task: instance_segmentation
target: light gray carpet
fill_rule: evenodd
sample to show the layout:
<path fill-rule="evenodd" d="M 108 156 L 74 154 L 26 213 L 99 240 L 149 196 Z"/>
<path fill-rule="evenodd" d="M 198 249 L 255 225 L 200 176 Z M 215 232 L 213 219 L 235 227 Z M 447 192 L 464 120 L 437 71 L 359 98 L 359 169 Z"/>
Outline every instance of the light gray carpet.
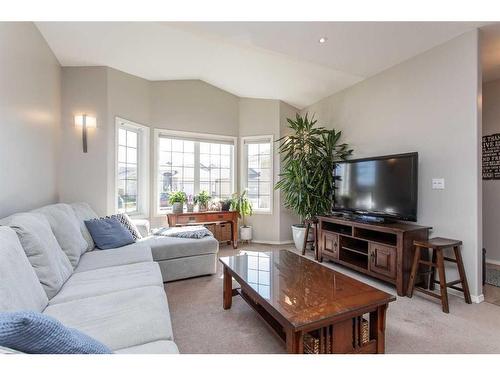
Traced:
<path fill-rule="evenodd" d="M 486 267 L 486 282 L 487 284 L 495 286 L 500 287 L 500 269 L 496 266 L 487 264 Z"/>
<path fill-rule="evenodd" d="M 190 279 L 166 284 L 175 339 L 181 353 L 284 353 L 285 349 L 282 343 L 251 308 L 239 297 L 234 297 L 232 308 L 226 311 L 222 309 L 222 276 L 220 267 L 217 275 Z M 462 299 L 450 295 L 450 314 L 443 314 L 438 300 L 416 294 L 413 298 L 399 297 L 389 307 L 387 316 L 386 353 L 500 353 L 500 307 L 489 303 L 467 305 Z M 390 285 L 379 282 L 328 262 L 323 262 L 328 266 L 395 295 L 395 289 Z M 251 244 L 242 246 L 237 250 L 233 250 L 229 247 L 221 247 L 220 256 L 232 255 L 242 250 L 259 251 L 285 248 L 281 246 L 276 246 Z"/>

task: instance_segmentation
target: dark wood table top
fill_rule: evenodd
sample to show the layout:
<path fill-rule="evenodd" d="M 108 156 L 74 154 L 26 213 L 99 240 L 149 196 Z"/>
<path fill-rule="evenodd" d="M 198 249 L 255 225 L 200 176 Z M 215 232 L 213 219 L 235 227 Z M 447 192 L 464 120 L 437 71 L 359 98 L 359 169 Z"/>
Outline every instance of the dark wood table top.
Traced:
<path fill-rule="evenodd" d="M 256 292 L 261 304 L 265 307 L 271 308 L 293 326 L 298 328 L 321 320 L 349 314 L 363 308 L 381 306 L 395 300 L 394 296 L 356 280 L 288 250 L 263 252 L 245 252 L 244 254 L 230 257 L 221 257 L 220 261 L 229 269 L 238 282 L 245 284 Z"/>

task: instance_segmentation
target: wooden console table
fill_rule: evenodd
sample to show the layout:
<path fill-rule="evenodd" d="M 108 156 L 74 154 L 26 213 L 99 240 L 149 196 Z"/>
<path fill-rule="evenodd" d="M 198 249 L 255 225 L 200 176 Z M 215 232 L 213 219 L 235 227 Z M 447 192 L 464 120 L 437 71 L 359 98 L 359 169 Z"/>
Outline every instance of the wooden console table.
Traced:
<path fill-rule="evenodd" d="M 413 246 L 413 241 L 426 241 L 431 227 L 405 223 L 363 223 L 332 216 L 319 217 L 319 260 L 327 259 L 355 270 L 396 285 L 398 296 L 406 295 L 415 250 Z"/>
<path fill-rule="evenodd" d="M 190 212 L 178 214 L 170 213 L 172 214 L 167 214 L 168 223 L 170 227 L 176 226 L 195 225 L 197 224 L 202 225 L 218 223 L 227 223 L 231 224 L 231 241 L 233 248 L 237 249 L 238 237 L 238 212 L 234 211 L 207 211 L 205 212 Z"/>

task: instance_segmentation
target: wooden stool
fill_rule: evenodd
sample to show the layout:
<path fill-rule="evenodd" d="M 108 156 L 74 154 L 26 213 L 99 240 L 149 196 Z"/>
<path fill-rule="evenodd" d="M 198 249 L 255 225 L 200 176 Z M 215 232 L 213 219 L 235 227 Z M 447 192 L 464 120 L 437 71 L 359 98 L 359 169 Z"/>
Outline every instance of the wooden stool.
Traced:
<path fill-rule="evenodd" d="M 462 241 L 437 237 L 424 241 L 414 241 L 415 253 L 407 292 L 407 296 L 411 298 L 415 289 L 425 294 L 441 299 L 443 313 L 449 313 L 448 297 L 447 290 L 448 287 L 463 292 L 466 303 L 470 304 L 472 303 L 469 290 L 464 267 L 459 246 L 462 245 Z M 429 290 L 419 287 L 415 287 L 415 282 L 420 263 L 429 266 L 430 279 L 429 286 Z M 446 281 L 444 261 L 452 262 L 457 264 L 460 279 L 447 283 Z M 421 260 L 421 248 L 427 248 L 432 251 L 431 261 Z M 443 250 L 453 247 L 455 259 L 450 258 L 443 256 Z M 440 283 L 440 294 L 433 293 L 435 283 Z M 435 269 L 437 268 L 439 277 L 439 281 L 435 281 Z M 461 288 L 456 286 L 456 284 L 462 284 Z"/>

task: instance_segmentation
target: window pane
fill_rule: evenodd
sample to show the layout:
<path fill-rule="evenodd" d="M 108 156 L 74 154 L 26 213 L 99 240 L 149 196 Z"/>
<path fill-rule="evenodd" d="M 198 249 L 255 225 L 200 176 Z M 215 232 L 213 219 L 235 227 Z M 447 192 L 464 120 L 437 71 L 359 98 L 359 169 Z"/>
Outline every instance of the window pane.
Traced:
<path fill-rule="evenodd" d="M 258 182 L 248 182 L 248 187 L 247 185 L 248 193 L 249 195 L 253 195 L 257 196 L 258 194 L 258 190 L 259 186 Z"/>
<path fill-rule="evenodd" d="M 160 138 L 159 141 L 159 149 L 162 151 L 170 151 L 172 150 L 171 139 L 165 138 Z"/>
<path fill-rule="evenodd" d="M 248 168 L 259 168 L 259 158 L 257 155 L 253 156 L 249 155 L 248 158 Z"/>
<path fill-rule="evenodd" d="M 259 145 L 257 144 L 250 144 L 246 147 L 248 147 L 248 154 L 249 156 L 258 155 L 259 153 Z"/>
<path fill-rule="evenodd" d="M 183 165 L 186 166 L 190 167 L 194 167 L 194 154 L 192 153 L 184 153 L 183 160 Z"/>
<path fill-rule="evenodd" d="M 221 169 L 221 180 L 223 181 L 227 180 L 230 181 L 231 175 L 231 170 L 229 169 Z"/>
<path fill-rule="evenodd" d="M 230 168 L 231 166 L 231 156 L 229 155 L 222 155 L 220 159 L 220 166 L 223 168 Z"/>
<path fill-rule="evenodd" d="M 185 141 L 174 139 L 172 141 L 172 150 L 178 152 L 182 152 L 183 150 L 183 142 Z"/>
<path fill-rule="evenodd" d="M 127 131 L 127 146 L 130 147 L 137 148 L 137 133 L 136 133 L 132 131 Z"/>
<path fill-rule="evenodd" d="M 131 163 L 136 164 L 137 162 L 137 149 L 133 148 L 127 148 L 127 163 Z"/>
<path fill-rule="evenodd" d="M 230 155 L 232 150 L 232 148 L 233 146 L 225 144 L 222 144 L 221 147 L 221 154 L 226 155 Z"/>
<path fill-rule="evenodd" d="M 265 156 L 260 156 L 259 160 L 259 164 L 258 167 L 261 168 L 271 168 L 271 159 L 269 155 L 263 155 Z"/>
<path fill-rule="evenodd" d="M 196 142 L 190 141 L 184 141 L 184 149 L 183 151 L 187 153 L 194 153 L 194 143 Z"/>
<path fill-rule="evenodd" d="M 159 163 L 161 166 L 172 165 L 172 156 L 171 152 L 166 152 L 160 151 Z"/>
<path fill-rule="evenodd" d="M 219 168 L 220 166 L 220 155 L 211 155 L 210 160 L 210 166 L 212 167 Z"/>
<path fill-rule="evenodd" d="M 200 170 L 200 180 L 205 181 L 209 181 L 210 179 L 210 173 L 208 169 L 207 168 L 203 168 L 201 169 Z"/>
<path fill-rule="evenodd" d="M 261 181 L 271 181 L 271 174 L 270 169 L 259 169 L 258 172 L 260 177 L 259 177 Z"/>
<path fill-rule="evenodd" d="M 133 180 L 126 180 L 126 194 L 127 196 L 130 195 L 136 196 L 137 194 L 137 181 Z"/>
<path fill-rule="evenodd" d="M 132 212 L 137 211 L 137 196 L 135 196 L 127 195 L 125 199 L 125 211 L 128 212 Z"/>
<path fill-rule="evenodd" d="M 258 208 L 261 209 L 266 209 L 270 208 L 270 196 L 261 196 L 259 197 Z"/>
<path fill-rule="evenodd" d="M 194 179 L 194 168 L 184 168 L 183 173 L 183 179 L 186 180 L 193 181 Z"/>
<path fill-rule="evenodd" d="M 270 143 L 262 143 L 264 144 L 259 144 L 259 153 L 262 154 L 270 154 Z"/>
<path fill-rule="evenodd" d="M 266 195 L 270 195 L 270 183 L 268 182 L 261 183 L 263 182 L 259 183 L 259 194 L 262 195 L 262 194 Z"/>
<path fill-rule="evenodd" d="M 127 175 L 127 164 L 123 163 L 119 163 L 118 168 L 118 179 L 126 179 Z"/>
<path fill-rule="evenodd" d="M 118 151 L 118 162 L 126 162 L 126 147 L 122 146 L 119 146 Z"/>
<path fill-rule="evenodd" d="M 200 157 L 200 163 L 202 168 L 208 168 L 210 164 L 210 156 L 207 154 L 201 154 Z"/>
<path fill-rule="evenodd" d="M 210 153 L 213 154 L 220 154 L 220 144 L 210 144 Z"/>
<path fill-rule="evenodd" d="M 203 154 L 209 154 L 210 152 L 210 145 L 209 143 L 201 142 L 200 145 L 200 153 Z"/>
<path fill-rule="evenodd" d="M 126 145 L 126 130 L 120 128 L 118 131 L 119 132 L 118 137 L 119 141 L 119 145 Z"/>
<path fill-rule="evenodd" d="M 127 164 L 126 171 L 125 170 L 126 175 L 126 179 L 137 179 L 137 166 L 135 165 Z"/>

